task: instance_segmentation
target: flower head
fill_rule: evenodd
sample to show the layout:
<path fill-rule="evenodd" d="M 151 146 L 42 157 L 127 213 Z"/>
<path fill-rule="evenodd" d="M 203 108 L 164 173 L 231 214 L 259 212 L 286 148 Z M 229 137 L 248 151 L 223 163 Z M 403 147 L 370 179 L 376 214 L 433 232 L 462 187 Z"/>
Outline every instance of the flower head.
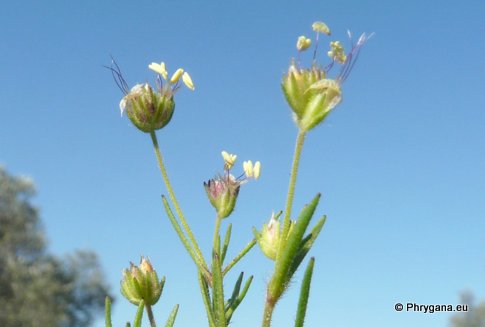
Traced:
<path fill-rule="evenodd" d="M 322 22 L 315 22 L 312 26 L 314 31 L 317 32 L 314 55 L 312 64 L 310 68 L 302 68 L 300 63 L 292 59 L 287 74 L 283 76 L 282 88 L 287 101 L 291 108 L 294 114 L 294 119 L 301 131 L 308 131 L 323 121 L 326 117 L 342 100 L 342 95 L 341 86 L 349 75 L 357 59 L 360 50 L 362 46 L 372 35 L 368 36 L 365 33 L 361 35 L 357 43 L 353 44 L 349 33 L 351 44 L 351 50 L 346 54 L 343 45 L 338 41 L 331 42 L 328 54 L 332 61 L 328 65 L 324 66 L 319 65 L 316 58 L 318 46 L 318 35 L 322 33 L 330 36 L 330 30 L 326 24 Z M 330 71 L 336 63 L 342 66 L 336 77 L 329 78 Z M 306 42 L 304 37 L 299 37 L 297 44 L 298 50 L 303 49 Z"/>
<path fill-rule="evenodd" d="M 224 218 L 228 217 L 234 209 L 239 191 L 241 183 L 236 180 L 233 175 L 226 175 L 222 176 L 219 176 L 208 181 L 204 182 L 204 186 L 205 190 L 210 202 L 216 210 L 219 217 Z"/>
<path fill-rule="evenodd" d="M 261 165 L 258 160 L 253 167 L 251 161 L 245 162 L 243 164 L 245 172 L 246 173 L 236 178 L 230 172 L 237 158 L 237 155 L 223 151 L 221 152 L 224 162 L 224 173 L 217 176 L 204 183 L 205 190 L 210 202 L 215 209 L 220 218 L 226 218 L 233 212 L 239 192 L 240 186 L 248 181 L 249 178 L 259 178 Z M 250 175 L 249 172 L 249 168 L 248 163 L 250 163 Z"/>
<path fill-rule="evenodd" d="M 149 133 L 162 128 L 169 123 L 172 117 L 175 107 L 174 95 L 180 88 L 179 81 L 181 77 L 184 84 L 191 90 L 195 89 L 193 82 L 190 76 L 187 72 L 180 68 L 174 73 L 170 80 L 168 80 L 168 73 L 164 62 L 158 63 L 153 62 L 148 67 L 153 71 L 157 73 L 156 85 L 155 89 L 147 83 L 137 84 L 130 89 L 122 74 L 120 68 L 113 59 L 111 67 L 108 67 L 111 71 L 116 83 L 124 95 L 120 102 L 120 109 L 123 116 L 125 112 L 133 124 L 139 129 L 144 132 Z"/>
<path fill-rule="evenodd" d="M 135 85 L 125 97 L 123 97 L 120 103 L 120 109 L 122 114 L 126 112 L 129 118 L 136 127 L 142 131 L 148 133 L 162 128 L 170 122 L 175 108 L 175 104 L 172 93 L 168 89 L 163 89 L 158 92 L 154 91 L 148 83 Z"/>
<path fill-rule="evenodd" d="M 135 305 L 139 305 L 142 299 L 147 304 L 152 305 L 156 304 L 160 297 L 163 289 L 165 279 L 159 280 L 156 272 L 153 268 L 149 260 L 143 257 L 142 257 L 139 266 L 135 266 L 133 263 L 130 263 L 130 268 L 123 271 L 123 278 L 121 282 L 121 292 L 125 298 Z"/>

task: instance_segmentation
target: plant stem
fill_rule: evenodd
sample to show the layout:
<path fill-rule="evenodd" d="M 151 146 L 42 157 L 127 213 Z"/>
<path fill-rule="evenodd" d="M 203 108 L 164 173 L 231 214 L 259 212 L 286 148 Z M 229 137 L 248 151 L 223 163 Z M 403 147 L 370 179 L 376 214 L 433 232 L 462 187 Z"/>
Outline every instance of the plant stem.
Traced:
<path fill-rule="evenodd" d="M 198 276 L 199 284 L 202 296 L 206 311 L 209 324 L 209 327 L 215 327 L 215 319 L 213 309 L 211 305 L 211 303 L 209 291 L 207 282 L 204 276 L 200 270 L 199 269 Z"/>
<path fill-rule="evenodd" d="M 220 239 L 219 235 L 220 227 L 222 219 L 219 214 L 217 214 L 215 228 L 213 238 L 213 251 L 215 251 L 220 257 Z"/>
<path fill-rule="evenodd" d="M 264 313 L 263 318 L 263 322 L 262 327 L 270 327 L 271 325 L 272 316 L 274 308 L 276 303 L 267 299 L 265 305 Z"/>
<path fill-rule="evenodd" d="M 306 132 L 301 130 L 300 129 L 297 136 L 292 166 L 287 196 L 282 235 L 282 240 L 286 240 L 286 236 L 289 230 L 290 224 L 291 213 L 293 202 L 298 171 L 301 154 L 305 138 Z M 284 246 L 286 242 L 282 241 L 280 244 L 279 252 L 281 253 L 281 250 Z"/>
<path fill-rule="evenodd" d="M 156 327 L 156 323 L 154 318 L 152 310 L 151 305 L 147 304 L 145 306 L 148 317 L 150 322 L 150 326 L 152 327 Z"/>
<path fill-rule="evenodd" d="M 296 141 L 292 165 L 287 196 L 285 210 L 284 220 L 280 243 L 279 246 L 278 253 L 275 264 L 275 274 L 277 271 L 278 265 L 282 263 L 279 259 L 279 255 L 284 252 L 287 241 L 287 236 L 289 231 L 291 218 L 291 214 L 294 197 L 297 175 L 298 173 L 299 163 L 306 134 L 306 131 L 299 130 Z M 267 290 L 267 297 L 264 310 L 262 327 L 270 327 L 272 318 L 273 311 L 280 295 L 276 298 L 272 298 L 270 291 L 271 281 Z M 275 277 L 273 274 L 272 282 Z"/>
<path fill-rule="evenodd" d="M 142 320 L 143 316 L 143 310 L 145 306 L 145 304 L 143 300 L 141 300 L 138 306 L 138 308 L 135 317 L 133 327 L 141 327 Z M 128 327 L 130 326 L 128 322 L 127 325 Z"/>
<path fill-rule="evenodd" d="M 213 309 L 214 311 L 215 323 L 217 327 L 227 327 L 227 322 L 225 312 L 225 306 L 223 284 L 223 278 L 220 259 L 218 253 L 213 251 L 212 262 L 212 275 L 213 279 L 212 292 Z"/>
<path fill-rule="evenodd" d="M 188 224 L 177 200 L 169 179 L 162 157 L 158 142 L 156 135 L 154 131 L 150 133 L 161 174 L 169 194 L 169 196 L 174 205 L 176 211 L 179 217 L 183 227 L 187 233 L 190 240 L 198 256 L 205 266 L 202 268 L 207 268 L 207 266 L 199 246 Z"/>
<path fill-rule="evenodd" d="M 106 296 L 105 301 L 105 326 L 108 327 L 112 327 L 111 314 L 111 301 L 109 297 L 110 296 Z"/>

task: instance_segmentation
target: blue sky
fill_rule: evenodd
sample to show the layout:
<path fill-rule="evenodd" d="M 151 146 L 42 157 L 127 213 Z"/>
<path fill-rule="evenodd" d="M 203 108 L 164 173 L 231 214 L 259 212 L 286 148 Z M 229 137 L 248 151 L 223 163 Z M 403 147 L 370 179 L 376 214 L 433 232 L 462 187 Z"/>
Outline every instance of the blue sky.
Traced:
<path fill-rule="evenodd" d="M 468 289 L 485 299 L 485 171 L 484 122 L 485 87 L 484 1 L 418 1 L 301 1 L 156 1 L 8 2 L 3 5 L 0 21 L 2 51 L 0 55 L 0 160 L 12 174 L 27 174 L 35 180 L 39 191 L 37 199 L 53 253 L 63 254 L 82 247 L 98 251 L 108 279 L 117 295 L 122 269 L 147 254 L 160 274 L 168 277 L 164 295 L 154 311 L 161 325 L 175 303 L 181 304 L 176 326 L 204 326 L 205 318 L 195 276 L 195 268 L 171 228 L 161 206 L 160 195 L 165 193 L 148 136 L 138 132 L 118 110 L 121 95 L 104 66 L 110 63 L 110 54 L 116 58 L 129 84 L 154 80 L 146 65 L 153 61 L 166 61 L 170 72 L 181 66 L 191 73 L 197 91 L 182 90 L 176 97 L 177 107 L 171 123 L 157 134 L 175 190 L 201 246 L 209 254 L 214 216 L 201 185 L 221 169 L 220 150 L 238 153 L 240 160 L 261 160 L 263 167 L 261 180 L 243 186 L 234 215 L 229 220 L 234 224 L 231 256 L 251 239 L 251 226 L 261 227 L 273 210 L 283 209 L 296 130 L 279 86 L 294 51 L 297 36 L 310 33 L 313 21 L 324 20 L 334 32 L 329 40 L 346 40 L 346 33 L 376 32 L 374 38 L 364 47 L 356 67 L 343 87 L 344 100 L 322 125 L 309 133 L 303 154 L 295 201 L 296 212 L 318 192 L 324 194 L 317 213 L 328 215 L 327 223 L 312 252 L 316 262 L 307 326 L 447 326 L 449 313 L 394 312 L 395 302 L 427 304 L 458 304 L 460 291 Z M 265 284 L 273 265 L 255 248 L 237 268 L 256 277 L 246 299 L 235 314 L 232 327 L 260 325 Z M 301 274 L 275 311 L 274 326 L 292 326 Z M 119 296 L 112 317 L 117 327 L 132 319 L 136 309 Z M 227 280 L 230 287 L 238 276 L 236 270 Z"/>

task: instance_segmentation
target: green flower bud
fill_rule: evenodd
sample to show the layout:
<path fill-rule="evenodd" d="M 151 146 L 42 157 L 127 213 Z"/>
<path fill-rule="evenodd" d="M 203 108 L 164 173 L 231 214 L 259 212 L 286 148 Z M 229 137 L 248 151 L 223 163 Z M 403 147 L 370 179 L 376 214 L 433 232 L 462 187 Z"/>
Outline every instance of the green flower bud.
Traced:
<path fill-rule="evenodd" d="M 120 102 L 120 108 L 122 113 L 126 111 L 127 114 L 132 123 L 140 130 L 144 132 L 149 133 L 162 128 L 170 122 L 174 111 L 175 105 L 173 98 L 173 93 L 170 87 L 161 87 L 159 92 L 154 92 L 152 88 L 149 84 L 145 83 L 146 84 L 136 84 L 131 90 Z"/>
<path fill-rule="evenodd" d="M 253 229 L 254 234 L 257 241 L 264 255 L 273 261 L 276 260 L 281 240 L 281 233 L 280 222 L 278 219 L 282 212 L 280 211 L 277 215 L 273 213 L 268 223 L 263 225 L 261 232 L 259 232 L 255 229 Z M 293 229 L 294 223 L 292 220 L 290 223 L 290 227 L 287 239 L 291 233 Z"/>
<path fill-rule="evenodd" d="M 136 305 L 139 305 L 140 301 L 143 300 L 145 304 L 152 305 L 156 304 L 160 297 L 162 292 L 165 279 L 159 280 L 156 272 L 153 268 L 149 260 L 142 257 L 139 266 L 136 266 L 132 263 L 130 263 L 130 268 L 123 271 L 123 278 L 121 282 L 121 293 L 127 300 Z"/>
<path fill-rule="evenodd" d="M 308 131 L 320 123 L 328 114 L 341 100 L 341 95 L 340 86 L 337 81 L 326 79 L 326 71 L 316 66 L 309 69 L 299 69 L 293 61 L 290 66 L 287 74 L 283 77 L 282 86 L 286 99 L 294 113 L 294 120 L 301 130 Z"/>
<path fill-rule="evenodd" d="M 258 234 L 256 238 L 259 245 L 263 253 L 267 257 L 272 260 L 276 260 L 278 250 L 280 242 L 280 222 L 272 216 L 269 223 L 263 225 L 262 231 Z"/>
<path fill-rule="evenodd" d="M 220 218 L 225 218 L 229 216 L 234 209 L 239 191 L 241 183 L 235 179 L 232 175 L 228 174 L 227 175 L 218 177 L 210 180 L 208 182 L 204 182 L 204 186 L 205 190 L 210 202 L 215 209 L 217 213 Z"/>

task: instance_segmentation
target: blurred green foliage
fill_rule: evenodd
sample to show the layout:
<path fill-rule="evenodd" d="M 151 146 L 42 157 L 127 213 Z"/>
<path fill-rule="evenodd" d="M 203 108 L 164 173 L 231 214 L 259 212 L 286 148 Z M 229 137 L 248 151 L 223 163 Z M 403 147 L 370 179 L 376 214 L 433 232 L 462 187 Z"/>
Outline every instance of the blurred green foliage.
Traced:
<path fill-rule="evenodd" d="M 48 253 L 46 249 L 46 240 L 37 209 L 31 202 L 31 198 L 36 194 L 33 182 L 29 178 L 12 176 L 0 165 L 0 326 L 5 327 L 68 327 L 84 327 L 92 324 L 96 315 L 103 312 L 104 300 L 109 291 L 107 284 L 104 279 L 96 254 L 89 251 L 78 251 L 61 258 Z"/>
<path fill-rule="evenodd" d="M 463 292 L 460 297 L 460 304 L 467 305 L 468 312 L 458 313 L 451 317 L 450 325 L 452 327 L 485 327 L 485 301 L 483 301 L 477 305 L 474 298 L 473 294 L 470 292 Z"/>

